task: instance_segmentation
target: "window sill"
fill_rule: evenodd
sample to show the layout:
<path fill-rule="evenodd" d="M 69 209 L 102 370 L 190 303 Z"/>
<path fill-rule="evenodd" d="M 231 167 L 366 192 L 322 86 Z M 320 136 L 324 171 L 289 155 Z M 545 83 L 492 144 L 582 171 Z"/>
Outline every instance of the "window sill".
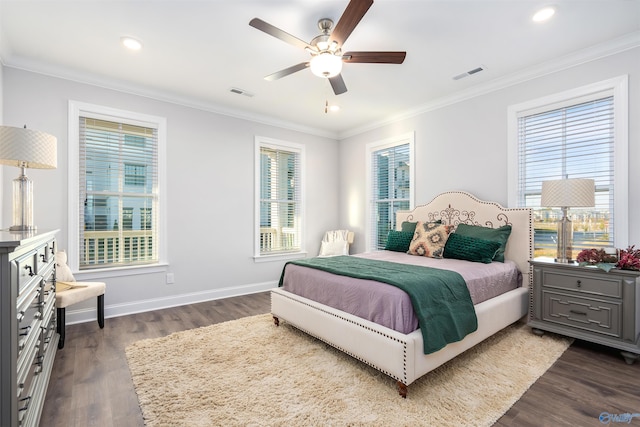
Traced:
<path fill-rule="evenodd" d="M 285 261 L 299 259 L 308 257 L 306 251 L 301 252 L 289 253 L 284 253 L 269 255 L 260 255 L 254 256 L 254 262 L 259 263 L 266 262 L 270 262 Z"/>
<path fill-rule="evenodd" d="M 73 273 L 77 281 L 87 281 L 110 278 L 117 277 L 131 276 L 144 274 L 165 273 L 168 269 L 168 263 L 160 263 L 159 264 L 132 266 L 104 268 L 99 268 L 87 270 L 83 270 Z"/>

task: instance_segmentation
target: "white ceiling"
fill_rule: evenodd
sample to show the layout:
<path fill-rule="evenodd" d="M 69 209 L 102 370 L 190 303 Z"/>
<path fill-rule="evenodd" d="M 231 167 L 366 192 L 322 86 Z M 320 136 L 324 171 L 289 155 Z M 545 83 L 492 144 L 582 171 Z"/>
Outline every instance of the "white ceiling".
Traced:
<path fill-rule="evenodd" d="M 556 14 L 550 21 L 539 25 L 531 21 L 534 11 L 551 3 L 545 0 L 377 0 L 345 43 L 343 51 L 400 50 L 408 52 L 404 64 L 345 64 L 342 74 L 349 92 L 335 97 L 327 80 L 315 76 L 307 69 L 270 83 L 262 77 L 310 58 L 306 52 L 247 25 L 255 16 L 307 42 L 319 33 L 316 21 L 327 16 L 337 22 L 349 0 L 132 0 L 126 1 L 0 0 L 0 57 L 5 65 L 119 89 L 200 108 L 337 137 L 346 136 L 389 120 L 455 99 L 606 54 L 640 45 L 640 0 L 555 0 Z M 120 37 L 127 35 L 140 39 L 144 46 L 139 52 L 128 51 L 120 45 Z M 483 72 L 455 81 L 451 77 L 480 66 L 487 67 Z M 341 107 L 340 112 L 324 114 L 326 100 Z M 253 97 L 230 93 L 232 87 L 252 93 Z"/>

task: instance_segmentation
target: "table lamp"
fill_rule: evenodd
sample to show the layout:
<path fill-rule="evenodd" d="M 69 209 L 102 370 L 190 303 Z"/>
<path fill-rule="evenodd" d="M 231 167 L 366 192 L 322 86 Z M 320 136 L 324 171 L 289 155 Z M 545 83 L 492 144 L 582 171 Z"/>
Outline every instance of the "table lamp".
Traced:
<path fill-rule="evenodd" d="M 593 179 L 585 179 L 579 178 L 569 179 L 565 179 L 546 181 L 542 182 L 542 187 L 541 206 L 546 207 L 560 207 L 562 210 L 562 218 L 558 223 L 557 250 L 556 262 L 567 263 L 572 261 L 572 252 L 573 230 L 571 221 L 567 215 L 568 209 L 572 207 L 591 207 L 595 206 L 595 183 Z"/>
<path fill-rule="evenodd" d="M 23 128 L 4 126 L 0 126 L 0 163 L 21 168 L 21 175 L 13 181 L 13 224 L 9 231 L 22 232 L 36 232 L 36 227 L 33 223 L 33 183 L 26 175 L 26 168 L 52 169 L 57 167 L 57 139 L 52 135 L 39 131 Z"/>

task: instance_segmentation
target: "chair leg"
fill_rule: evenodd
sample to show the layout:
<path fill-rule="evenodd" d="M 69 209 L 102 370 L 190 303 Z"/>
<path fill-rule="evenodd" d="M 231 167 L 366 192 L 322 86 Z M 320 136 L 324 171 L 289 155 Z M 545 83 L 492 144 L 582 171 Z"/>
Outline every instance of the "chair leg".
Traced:
<path fill-rule="evenodd" d="M 58 343 L 58 349 L 62 349 L 64 347 L 65 335 L 65 328 L 66 330 L 65 323 L 65 308 L 57 308 L 57 326 L 56 324 L 57 331 L 60 336 Z"/>
<path fill-rule="evenodd" d="M 98 321 L 100 328 L 104 328 L 104 294 L 97 296 L 97 307 Z"/>

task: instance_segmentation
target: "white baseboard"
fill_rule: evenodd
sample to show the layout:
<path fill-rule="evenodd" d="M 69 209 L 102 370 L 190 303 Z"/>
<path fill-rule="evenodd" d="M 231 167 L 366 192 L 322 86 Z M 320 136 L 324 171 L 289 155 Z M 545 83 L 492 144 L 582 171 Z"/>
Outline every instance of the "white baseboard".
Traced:
<path fill-rule="evenodd" d="M 192 293 L 169 296 L 169 297 L 156 298 L 111 305 L 105 305 L 105 318 L 109 318 L 150 311 L 190 304 L 197 303 L 267 291 L 278 286 L 277 281 L 252 284 L 238 287 L 232 287 Z M 66 309 L 66 324 L 82 323 L 97 320 L 97 307 L 91 307 L 74 310 Z"/>

